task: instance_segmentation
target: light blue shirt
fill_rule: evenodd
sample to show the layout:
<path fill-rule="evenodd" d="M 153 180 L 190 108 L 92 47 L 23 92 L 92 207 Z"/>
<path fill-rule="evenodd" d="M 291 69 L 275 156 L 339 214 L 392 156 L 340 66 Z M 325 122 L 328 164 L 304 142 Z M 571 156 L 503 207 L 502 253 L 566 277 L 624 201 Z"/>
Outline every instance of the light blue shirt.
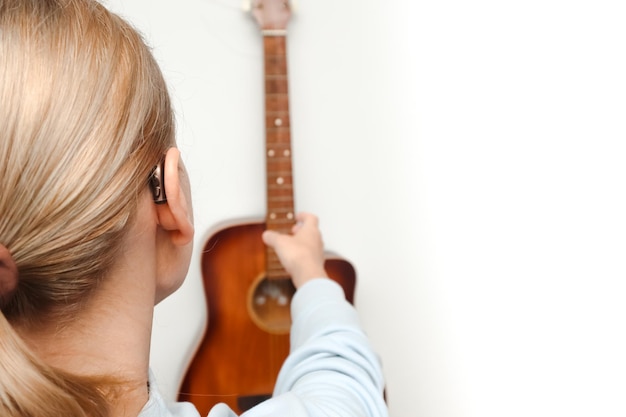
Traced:
<path fill-rule="evenodd" d="M 342 288 L 330 279 L 314 279 L 303 286 L 295 293 L 291 306 L 293 322 L 291 332 L 291 351 L 280 371 L 272 398 L 259 404 L 240 416 L 244 417 L 388 417 L 388 412 L 383 397 L 384 381 L 379 359 L 361 328 L 356 311 L 345 299 Z M 151 388 L 149 400 L 138 417 L 200 417 L 198 412 L 191 403 L 180 403 L 166 404 L 159 392 L 151 375 Z M 210 410 L 208 417 L 238 417 L 226 404 L 218 404 Z"/>

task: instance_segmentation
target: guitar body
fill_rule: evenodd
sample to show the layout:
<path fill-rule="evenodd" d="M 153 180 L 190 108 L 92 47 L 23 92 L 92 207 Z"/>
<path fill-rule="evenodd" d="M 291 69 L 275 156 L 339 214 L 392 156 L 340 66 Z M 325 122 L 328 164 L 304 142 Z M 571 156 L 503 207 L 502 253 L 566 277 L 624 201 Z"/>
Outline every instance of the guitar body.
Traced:
<path fill-rule="evenodd" d="M 266 228 L 265 223 L 250 223 L 226 227 L 213 234 L 206 244 L 203 252 L 202 265 L 205 293 L 208 305 L 208 328 L 189 367 L 181 388 L 180 401 L 192 401 L 202 415 L 206 415 L 212 406 L 220 402 L 226 403 L 239 414 L 271 395 L 278 372 L 289 351 L 289 335 L 281 323 L 286 319 L 280 314 L 255 312 L 259 299 L 263 305 L 270 304 L 260 294 L 259 289 L 265 281 L 266 248 L 260 236 Z M 325 264 L 328 275 L 342 286 L 348 300 L 353 301 L 355 285 L 355 270 L 348 261 L 328 256 Z M 293 291 L 290 279 L 284 279 L 279 285 L 288 287 L 285 292 Z"/>

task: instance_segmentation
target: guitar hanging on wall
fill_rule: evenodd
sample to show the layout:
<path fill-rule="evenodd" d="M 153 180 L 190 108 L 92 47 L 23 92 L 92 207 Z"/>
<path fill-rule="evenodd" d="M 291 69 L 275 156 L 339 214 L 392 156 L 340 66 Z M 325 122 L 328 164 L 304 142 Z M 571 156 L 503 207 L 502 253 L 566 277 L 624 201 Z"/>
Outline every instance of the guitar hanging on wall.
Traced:
<path fill-rule="evenodd" d="M 202 258 L 202 272 L 208 309 L 208 326 L 183 380 L 178 400 L 193 402 L 201 414 L 206 416 L 213 405 L 223 401 L 239 414 L 270 397 L 280 368 L 289 351 L 290 304 L 295 288 L 274 251 L 263 244 L 261 236 L 265 229 L 289 234 L 294 222 L 294 200 L 286 46 L 286 27 L 291 14 L 289 2 L 281 0 L 253 0 L 252 13 L 261 30 L 264 48 L 266 174 L 267 209 L 265 221 L 256 223 L 239 223 L 222 228 L 212 235 L 205 245 Z M 356 279 L 355 270 L 349 262 L 329 254 L 326 258 L 325 268 L 329 276 L 343 287 L 347 300 L 353 302 Z"/>

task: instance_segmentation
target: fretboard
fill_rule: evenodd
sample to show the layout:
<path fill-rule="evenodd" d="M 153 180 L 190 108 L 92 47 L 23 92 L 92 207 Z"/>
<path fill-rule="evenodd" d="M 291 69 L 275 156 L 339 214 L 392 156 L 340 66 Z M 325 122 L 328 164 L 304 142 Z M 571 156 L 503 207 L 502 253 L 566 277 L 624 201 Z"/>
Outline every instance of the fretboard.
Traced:
<path fill-rule="evenodd" d="M 291 142 L 286 45 L 286 35 L 265 34 L 263 38 L 264 42 L 265 111 L 266 174 L 267 204 L 266 225 L 267 229 L 289 234 L 294 223 L 294 200 L 291 149 Z M 266 274 L 269 279 L 286 278 L 288 275 L 281 265 L 274 251 L 268 248 L 266 260 Z"/>

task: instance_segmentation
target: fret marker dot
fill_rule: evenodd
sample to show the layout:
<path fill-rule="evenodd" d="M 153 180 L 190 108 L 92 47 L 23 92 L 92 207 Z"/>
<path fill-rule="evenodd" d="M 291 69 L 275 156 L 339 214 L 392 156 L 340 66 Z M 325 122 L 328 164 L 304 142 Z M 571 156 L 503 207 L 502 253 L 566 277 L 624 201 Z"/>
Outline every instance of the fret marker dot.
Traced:
<path fill-rule="evenodd" d="M 275 220 L 277 216 L 276 215 L 275 213 L 271 213 L 270 215 L 270 219 Z"/>
<path fill-rule="evenodd" d="M 268 156 L 271 157 L 273 157 L 275 155 L 275 151 L 272 149 L 271 148 L 268 152 Z"/>
<path fill-rule="evenodd" d="M 278 118 L 276 118 L 274 122 L 275 126 L 282 126 L 283 122 L 282 119 Z"/>
<path fill-rule="evenodd" d="M 287 216 L 288 219 L 291 220 L 295 217 L 294 216 L 293 213 L 288 213 Z"/>
<path fill-rule="evenodd" d="M 283 153 L 284 156 L 287 157 L 290 155 L 290 151 L 289 150 L 285 150 Z"/>
<path fill-rule="evenodd" d="M 276 181 L 278 183 L 276 184 L 282 185 L 284 183 L 284 179 L 282 177 L 278 177 Z"/>

